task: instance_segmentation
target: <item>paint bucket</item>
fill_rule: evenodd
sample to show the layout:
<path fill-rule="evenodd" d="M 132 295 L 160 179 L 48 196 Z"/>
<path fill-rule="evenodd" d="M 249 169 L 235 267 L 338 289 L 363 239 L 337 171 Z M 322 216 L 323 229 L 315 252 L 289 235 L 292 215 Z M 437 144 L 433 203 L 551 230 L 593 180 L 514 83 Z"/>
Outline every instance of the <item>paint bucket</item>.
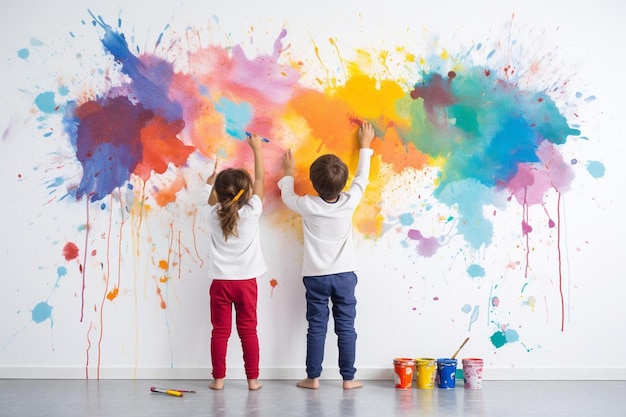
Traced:
<path fill-rule="evenodd" d="M 467 389 L 481 389 L 482 385 L 483 359 L 477 358 L 463 358 L 462 362 L 464 378 L 464 387 Z"/>
<path fill-rule="evenodd" d="M 416 369 L 417 375 L 416 384 L 418 389 L 433 389 L 436 373 L 437 363 L 436 359 L 432 358 L 416 358 Z"/>
<path fill-rule="evenodd" d="M 442 358 L 437 360 L 437 378 L 438 388 L 449 389 L 455 388 L 456 373 L 457 365 L 457 360 L 455 359 Z"/>
<path fill-rule="evenodd" d="M 394 366 L 394 378 L 395 388 L 404 389 L 411 388 L 414 374 L 415 362 L 412 358 L 395 358 L 393 362 Z"/>

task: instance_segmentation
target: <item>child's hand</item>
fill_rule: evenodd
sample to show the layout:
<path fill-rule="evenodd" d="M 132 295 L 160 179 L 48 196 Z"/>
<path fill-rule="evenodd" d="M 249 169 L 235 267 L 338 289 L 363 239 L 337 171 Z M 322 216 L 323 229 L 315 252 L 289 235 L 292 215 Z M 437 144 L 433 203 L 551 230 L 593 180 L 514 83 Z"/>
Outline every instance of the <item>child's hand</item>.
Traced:
<path fill-rule="evenodd" d="M 213 185 L 217 174 L 218 160 L 217 155 L 215 161 L 214 169 L 212 173 L 207 179 L 207 184 L 209 185 Z"/>
<path fill-rule="evenodd" d="M 259 150 L 261 149 L 262 137 L 255 133 L 251 133 L 253 134 L 247 135 L 247 141 L 250 146 L 254 151 Z"/>
<path fill-rule="evenodd" d="M 359 143 L 361 148 L 369 148 L 372 141 L 375 137 L 374 128 L 367 122 L 363 122 L 359 130 Z"/>
<path fill-rule="evenodd" d="M 294 174 L 295 166 L 295 162 L 291 149 L 289 149 L 283 156 L 282 162 L 282 166 L 284 173 L 285 176 L 293 176 Z"/>

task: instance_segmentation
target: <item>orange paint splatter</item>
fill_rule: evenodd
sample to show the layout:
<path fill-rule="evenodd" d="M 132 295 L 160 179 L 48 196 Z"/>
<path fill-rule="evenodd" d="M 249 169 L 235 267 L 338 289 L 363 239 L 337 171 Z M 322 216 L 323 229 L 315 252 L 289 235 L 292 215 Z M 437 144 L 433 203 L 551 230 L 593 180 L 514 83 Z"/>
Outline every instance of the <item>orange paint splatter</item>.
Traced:
<path fill-rule="evenodd" d="M 168 204 L 176 201 L 176 195 L 179 191 L 185 187 L 186 183 L 184 178 L 179 171 L 177 178 L 172 182 L 168 185 L 160 189 L 154 195 L 155 200 L 158 205 L 162 207 L 166 206 Z"/>
<path fill-rule="evenodd" d="M 119 292 L 119 289 L 116 287 L 115 287 L 108 293 L 106 297 L 111 301 L 113 301 L 117 296 Z"/>
<path fill-rule="evenodd" d="M 159 263 L 159 268 L 164 270 L 168 270 L 169 269 L 169 265 L 167 261 L 165 260 L 160 260 Z"/>
<path fill-rule="evenodd" d="M 160 307 L 163 309 L 166 309 L 166 303 L 163 297 L 161 289 L 157 286 L 156 291 L 156 292 L 159 297 L 161 301 L 160 303 Z"/>
<path fill-rule="evenodd" d="M 272 289 L 271 290 L 271 296 L 273 296 L 274 289 L 275 289 L 278 284 L 278 281 L 276 279 L 272 278 L 269 282 Z"/>
<path fill-rule="evenodd" d="M 141 142 L 143 149 L 141 162 L 135 168 L 134 173 L 146 182 L 154 173 L 163 174 L 167 169 L 169 163 L 179 166 L 185 163 L 190 154 L 195 151 L 195 147 L 184 145 L 176 136 L 182 129 L 185 123 L 181 120 L 168 124 L 163 118 L 156 116 L 141 130 Z"/>

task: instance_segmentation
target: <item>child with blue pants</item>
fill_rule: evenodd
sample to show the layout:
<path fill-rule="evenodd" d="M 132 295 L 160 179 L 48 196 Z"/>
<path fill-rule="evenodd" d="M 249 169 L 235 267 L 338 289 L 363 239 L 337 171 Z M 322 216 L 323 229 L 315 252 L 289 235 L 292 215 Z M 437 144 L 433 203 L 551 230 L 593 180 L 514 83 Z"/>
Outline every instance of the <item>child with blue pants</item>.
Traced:
<path fill-rule="evenodd" d="M 365 121 L 359 129 L 359 160 L 355 177 L 348 190 L 344 191 L 349 174 L 346 164 L 333 154 L 323 155 L 316 159 L 310 167 L 310 179 L 317 195 L 298 196 L 294 191 L 294 180 L 295 162 L 290 149 L 283 157 L 284 177 L 278 182 L 283 202 L 288 208 L 302 216 L 304 236 L 304 247 L 302 273 L 306 292 L 307 309 L 306 316 L 308 322 L 306 367 L 307 378 L 297 383 L 298 387 L 313 389 L 319 388 L 319 378 L 321 374 L 327 326 L 330 314 L 328 304 L 331 300 L 339 351 L 339 367 L 344 389 L 361 388 L 363 383 L 354 379 L 356 370 L 354 366 L 357 335 L 354 326 L 356 311 L 356 300 L 355 296 L 357 260 L 352 237 L 352 218 L 369 181 L 370 158 L 374 152 L 369 147 L 375 136 L 372 126 Z"/>

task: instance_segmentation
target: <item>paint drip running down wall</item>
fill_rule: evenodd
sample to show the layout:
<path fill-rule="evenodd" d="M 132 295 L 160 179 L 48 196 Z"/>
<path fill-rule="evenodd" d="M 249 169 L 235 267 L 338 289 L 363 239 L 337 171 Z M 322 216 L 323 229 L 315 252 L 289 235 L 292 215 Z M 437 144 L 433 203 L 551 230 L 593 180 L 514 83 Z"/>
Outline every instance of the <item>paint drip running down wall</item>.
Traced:
<path fill-rule="evenodd" d="M 584 139 L 574 118 L 576 99 L 563 106 L 553 98 L 569 95 L 581 101 L 593 99 L 568 90 L 567 79 L 544 86 L 530 80 L 548 57 L 535 57 L 531 64 L 516 62 L 512 55 L 479 43 L 455 56 L 444 50 L 412 51 L 409 44 L 385 52 L 365 47 L 341 54 L 337 72 L 328 68 L 314 43 L 316 62 L 299 54 L 312 46 L 290 44 L 288 28 L 277 34 L 271 51 L 252 56 L 243 45 L 200 41 L 202 28 L 188 28 L 183 34 L 166 27 L 156 40 L 152 51 L 140 48 L 123 30 L 121 19 L 116 27 L 92 13 L 85 26 L 92 30 L 96 47 L 110 58 L 106 66 L 91 72 L 99 77 L 93 86 L 61 84 L 38 94 L 34 101 L 45 125 L 62 119 L 63 132 L 44 130 L 44 136 L 70 143 L 81 174 L 54 180 L 54 199 L 86 204 L 88 225 L 92 211 L 109 212 L 117 230 L 83 230 L 86 235 L 106 234 L 108 239 L 132 239 L 138 247 L 151 245 L 142 227 L 152 216 L 169 219 L 167 256 L 155 258 L 154 295 L 162 309 L 168 308 L 164 292 L 172 278 L 185 273 L 175 269 L 186 258 L 199 265 L 204 261 L 193 242 L 181 243 L 188 224 L 196 228 L 194 191 L 206 178 L 207 171 L 191 162 L 198 159 L 208 166 L 218 158 L 220 168 L 252 164 L 245 140 L 245 131 L 254 131 L 271 140 L 264 144 L 269 188 L 266 197 L 266 219 L 285 229 L 300 227 L 286 217 L 275 185 L 280 175 L 281 153 L 291 148 L 297 161 L 296 188 L 300 193 L 313 192 L 308 182 L 308 165 L 322 153 L 336 153 L 354 170 L 356 163 L 356 130 L 363 121 L 371 122 L 376 132 L 370 185 L 353 221 L 360 236 L 375 241 L 391 234 L 416 258 L 431 258 L 452 242 L 468 253 L 483 251 L 494 243 L 494 220 L 498 213 L 516 207 L 522 212 L 515 232 L 524 244 L 525 259 L 516 266 L 521 287 L 528 277 L 533 242 L 533 233 L 538 224 L 554 230 L 553 237 L 560 235 L 560 199 L 574 181 L 573 160 L 566 161 L 561 150 L 569 141 Z M 518 332 L 500 324 L 494 312 L 489 324 L 495 328 L 491 340 L 496 348 L 518 340 Z M 112 271 L 106 281 L 105 295 L 97 309 L 114 301 L 128 284 Z M 89 247 L 89 238 L 72 259 L 78 260 L 83 278 L 82 306 L 84 310 L 88 255 L 109 257 Z M 475 262 L 467 267 L 467 279 L 480 279 L 486 270 Z M 478 319 L 480 308 L 467 305 L 462 310 L 471 315 L 470 326 Z M 499 307 L 495 284 L 489 298 L 492 313 Z M 565 302 L 561 294 L 560 330 L 564 328 Z M 19 58 L 29 60 L 29 48 L 18 51 Z M 541 208 L 544 217 L 532 217 L 533 208 Z M 341 40 L 329 39 L 338 52 Z M 40 307 L 37 312 L 36 322 L 42 322 Z M 603 168 L 593 161 L 594 173 Z M 557 280 L 561 286 L 563 278 L 559 269 Z M 271 291 L 279 289 L 272 278 Z"/>

